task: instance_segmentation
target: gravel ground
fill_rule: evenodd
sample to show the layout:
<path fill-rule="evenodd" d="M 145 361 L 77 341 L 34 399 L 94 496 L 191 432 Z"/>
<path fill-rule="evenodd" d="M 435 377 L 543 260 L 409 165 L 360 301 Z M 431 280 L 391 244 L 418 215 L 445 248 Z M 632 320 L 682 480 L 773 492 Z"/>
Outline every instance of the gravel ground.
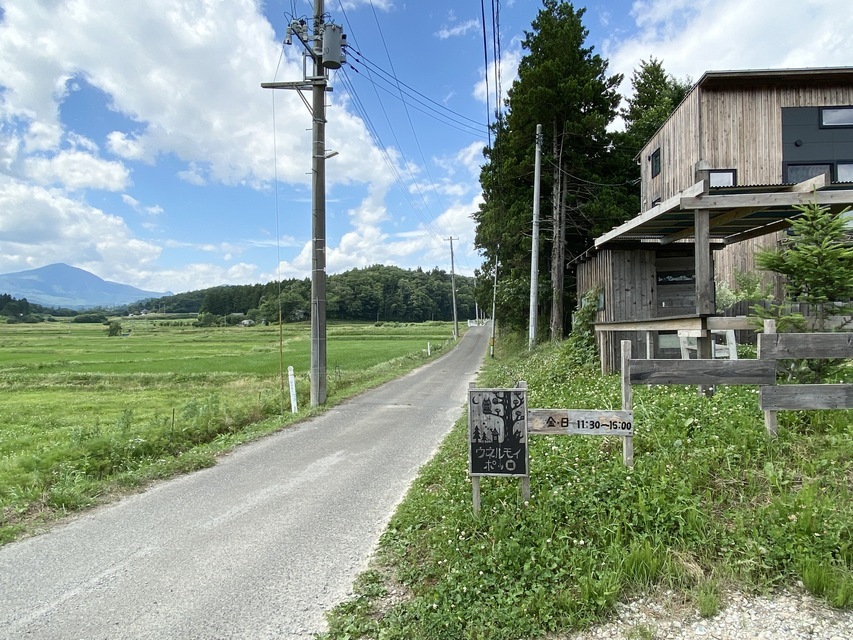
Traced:
<path fill-rule="evenodd" d="M 701 618 L 697 612 L 675 601 L 673 594 L 667 594 L 662 598 L 642 598 L 627 604 L 616 604 L 617 620 L 579 633 L 553 636 L 547 640 L 738 640 L 853 640 L 853 610 L 835 610 L 806 593 L 785 592 L 771 597 L 754 597 L 735 593 L 727 595 L 724 607 L 718 614 L 710 618 Z"/>

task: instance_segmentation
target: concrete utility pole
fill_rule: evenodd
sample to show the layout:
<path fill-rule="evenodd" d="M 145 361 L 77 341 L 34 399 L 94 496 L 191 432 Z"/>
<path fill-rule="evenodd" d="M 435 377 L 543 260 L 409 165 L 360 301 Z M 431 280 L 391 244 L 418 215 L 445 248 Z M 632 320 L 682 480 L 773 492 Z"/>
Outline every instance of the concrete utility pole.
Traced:
<path fill-rule="evenodd" d="M 337 25 L 324 23 L 324 0 L 315 0 L 312 34 L 303 20 L 294 20 L 287 28 L 285 44 L 290 44 L 293 34 L 302 43 L 313 62 L 313 75 L 296 82 L 261 83 L 263 88 L 292 89 L 298 91 L 303 101 L 308 104 L 301 92 L 310 88 L 312 92 L 312 102 L 310 108 L 313 123 L 312 130 L 312 265 L 310 395 L 310 403 L 313 408 L 326 402 L 327 390 L 326 323 L 326 231 L 325 208 L 325 160 L 337 153 L 325 153 L 325 92 L 329 90 L 326 69 L 338 69 L 345 60 L 345 36 Z"/>
<path fill-rule="evenodd" d="M 454 327 L 453 334 L 454 340 L 457 340 L 459 335 L 457 313 L 456 297 L 455 274 L 454 258 L 453 243 L 454 239 L 452 236 L 447 239 L 450 241 L 451 257 L 451 279 L 452 293 L 453 315 Z"/>
<path fill-rule="evenodd" d="M 493 283 L 493 297 L 492 302 L 491 323 L 490 352 L 490 357 L 494 359 L 496 331 L 496 299 L 498 263 L 497 254 L 500 250 L 500 245 L 498 245 L 496 254 L 495 255 L 494 274 Z"/>
<path fill-rule="evenodd" d="M 531 269 L 530 298 L 529 327 L 529 342 L 528 347 L 530 351 L 535 347 L 537 335 L 538 313 L 538 272 L 539 250 L 539 223 L 540 201 L 541 156 L 542 124 L 537 124 L 536 129 L 535 152 L 535 167 L 533 213 Z"/>

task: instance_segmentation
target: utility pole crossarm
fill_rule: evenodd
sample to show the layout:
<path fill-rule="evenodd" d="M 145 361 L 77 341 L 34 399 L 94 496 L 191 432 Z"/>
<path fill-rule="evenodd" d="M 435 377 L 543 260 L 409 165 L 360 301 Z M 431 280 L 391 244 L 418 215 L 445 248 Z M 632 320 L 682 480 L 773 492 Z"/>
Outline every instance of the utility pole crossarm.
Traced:
<path fill-rule="evenodd" d="M 326 233 L 325 190 L 325 161 L 335 153 L 327 153 L 325 147 L 325 127 L 326 123 L 325 92 L 332 89 L 328 86 L 327 69 L 338 69 L 346 59 L 345 53 L 346 39 L 341 27 L 324 21 L 324 0 L 315 0 L 312 30 L 304 19 L 294 20 L 288 25 L 284 44 L 290 45 L 294 34 L 313 61 L 313 75 L 304 70 L 302 81 L 261 83 L 261 87 L 267 89 L 296 89 L 312 115 L 312 258 L 310 400 L 312 408 L 325 403 L 327 393 L 326 336 Z M 302 92 L 311 89 L 312 101 L 310 105 Z"/>

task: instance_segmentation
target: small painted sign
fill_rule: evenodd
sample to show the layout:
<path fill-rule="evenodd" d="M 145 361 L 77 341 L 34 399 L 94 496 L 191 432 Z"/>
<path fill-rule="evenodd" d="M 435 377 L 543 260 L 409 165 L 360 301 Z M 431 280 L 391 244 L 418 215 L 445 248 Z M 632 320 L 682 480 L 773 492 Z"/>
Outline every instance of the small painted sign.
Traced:
<path fill-rule="evenodd" d="M 511 389 L 469 389 L 469 472 L 471 476 L 519 476 L 526 477 L 528 473 L 528 453 L 526 388 L 513 388 Z"/>
<path fill-rule="evenodd" d="M 528 412 L 529 430 L 530 434 L 585 435 L 600 435 L 633 436 L 634 432 L 633 411 L 554 409 L 532 409 Z"/>

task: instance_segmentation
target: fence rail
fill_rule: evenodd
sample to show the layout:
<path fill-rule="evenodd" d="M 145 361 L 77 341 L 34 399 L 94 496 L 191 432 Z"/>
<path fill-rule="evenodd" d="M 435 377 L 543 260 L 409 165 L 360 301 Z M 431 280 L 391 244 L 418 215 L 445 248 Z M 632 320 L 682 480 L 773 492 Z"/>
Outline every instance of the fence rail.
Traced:
<path fill-rule="evenodd" d="M 776 410 L 853 409 L 853 384 L 776 384 L 777 361 L 789 359 L 853 359 L 853 333 L 776 334 L 774 321 L 768 320 L 758 340 L 758 360 L 647 360 L 626 358 L 627 374 L 623 372 L 629 384 L 678 384 L 707 386 L 723 384 L 728 385 L 756 384 L 761 386 L 759 397 L 760 407 L 765 413 L 765 429 L 774 436 L 777 430 Z"/>

